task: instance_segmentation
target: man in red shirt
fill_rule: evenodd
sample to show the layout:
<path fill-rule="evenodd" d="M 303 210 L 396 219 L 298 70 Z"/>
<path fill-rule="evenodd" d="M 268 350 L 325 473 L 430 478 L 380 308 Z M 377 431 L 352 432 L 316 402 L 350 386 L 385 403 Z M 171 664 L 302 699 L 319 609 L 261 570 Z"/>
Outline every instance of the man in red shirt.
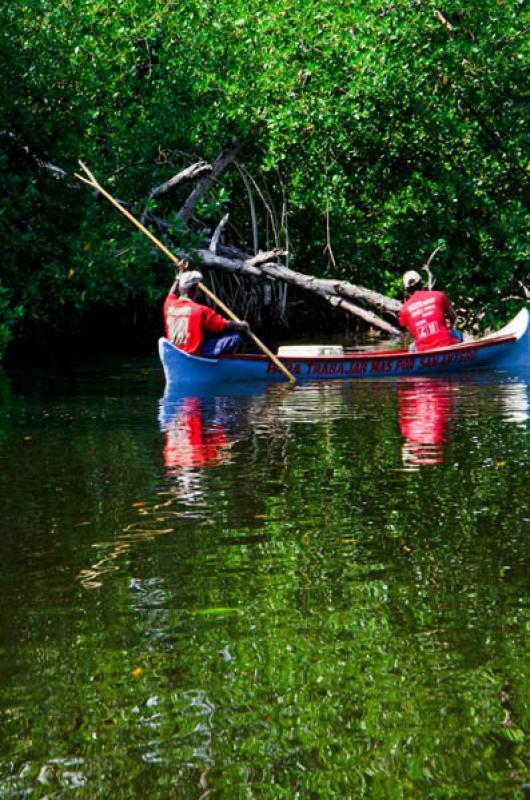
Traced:
<path fill-rule="evenodd" d="M 240 322 L 225 319 L 207 306 L 195 302 L 198 284 L 204 279 L 200 272 L 187 270 L 180 273 L 172 286 L 164 304 L 164 313 L 166 338 L 177 347 L 187 353 L 200 356 L 212 357 L 237 351 L 243 342 L 240 333 L 247 333 L 250 327 L 246 321 Z"/>
<path fill-rule="evenodd" d="M 447 324 L 446 318 L 453 326 L 456 322 L 457 316 L 448 299 L 443 293 L 438 291 L 424 290 L 421 276 L 416 271 L 407 271 L 403 277 L 403 281 L 406 293 L 410 296 L 402 306 L 399 317 L 400 326 L 407 327 L 415 340 L 410 349 L 420 352 L 425 350 L 459 344 L 463 339 L 461 331 L 450 330 Z"/>

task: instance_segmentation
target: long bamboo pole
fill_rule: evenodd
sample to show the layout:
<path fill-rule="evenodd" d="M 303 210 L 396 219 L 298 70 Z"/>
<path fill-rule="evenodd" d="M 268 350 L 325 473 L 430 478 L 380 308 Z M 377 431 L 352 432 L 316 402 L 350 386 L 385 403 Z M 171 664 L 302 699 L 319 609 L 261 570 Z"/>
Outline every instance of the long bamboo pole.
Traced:
<path fill-rule="evenodd" d="M 82 182 L 94 188 L 100 193 L 126 217 L 134 225 L 143 233 L 178 267 L 179 261 L 175 255 L 146 228 L 125 208 L 106 191 L 99 183 L 95 177 L 83 162 L 79 161 L 81 167 L 89 179 L 75 172 L 75 177 Z M 251 330 L 248 335 L 258 347 L 274 364 L 287 378 L 292 384 L 296 383 L 296 379 L 281 362 Z M 237 316 L 212 292 L 202 282 L 197 285 L 212 301 L 216 303 L 227 316 L 236 322 L 240 322 Z"/>

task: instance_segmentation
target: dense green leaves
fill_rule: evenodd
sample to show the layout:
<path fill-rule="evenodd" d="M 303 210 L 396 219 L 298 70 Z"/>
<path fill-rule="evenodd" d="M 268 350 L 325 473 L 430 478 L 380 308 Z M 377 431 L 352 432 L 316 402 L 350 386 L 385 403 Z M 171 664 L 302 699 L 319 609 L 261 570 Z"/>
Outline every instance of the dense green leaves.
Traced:
<path fill-rule="evenodd" d="M 80 156 L 122 198 L 142 204 L 149 190 L 198 157 L 213 159 L 233 137 L 246 141 L 240 159 L 280 216 L 281 204 L 288 203 L 290 242 L 295 265 L 302 270 L 343 276 L 388 292 L 397 292 L 401 270 L 420 266 L 439 241 L 446 245 L 435 263 L 440 283 L 460 306 L 490 306 L 487 321 L 510 315 L 517 300 L 503 306 L 503 298 L 521 294 L 520 282 L 528 282 L 529 175 L 528 10 L 522 2 L 446 3 L 439 9 L 428 2 L 344 2 L 286 0 L 177 2 L 156 8 L 131 0 L 113 4 L 75 0 L 58 5 L 47 0 L 15 0 L 0 11 L 0 52 L 6 67 L 0 76 L 2 185 L 1 222 L 7 244 L 1 280 L 13 290 L 13 303 L 28 305 L 31 297 L 46 295 L 46 311 L 35 320 L 66 326 L 100 304 L 126 307 L 139 295 L 148 306 L 159 301 L 170 277 L 167 265 L 151 255 L 144 275 L 144 253 L 137 252 L 125 265 L 114 254 L 132 246 L 130 232 L 112 212 L 96 207 L 90 193 L 68 178 L 56 179 L 42 161 L 72 172 Z M 250 247 L 252 241 L 246 195 L 239 172 L 231 170 L 220 178 L 239 243 Z M 161 203 L 161 215 L 176 210 L 185 196 L 184 188 Z M 100 266 L 86 263 L 87 243 Z M 266 237 L 266 213 L 261 209 L 262 236 Z M 63 315 L 65 292 L 72 301 Z M 77 279 L 66 283 L 73 267 Z"/>

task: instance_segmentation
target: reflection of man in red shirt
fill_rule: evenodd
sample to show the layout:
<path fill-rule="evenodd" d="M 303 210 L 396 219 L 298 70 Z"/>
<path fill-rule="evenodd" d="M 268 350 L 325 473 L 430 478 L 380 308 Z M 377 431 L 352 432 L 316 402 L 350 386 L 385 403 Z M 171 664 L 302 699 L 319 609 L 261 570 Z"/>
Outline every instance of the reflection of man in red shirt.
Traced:
<path fill-rule="evenodd" d="M 190 354 L 205 356 L 215 356 L 236 351 L 242 344 L 240 333 L 249 331 L 248 323 L 226 320 L 209 307 L 195 302 L 198 284 L 204 279 L 199 271 L 183 271 L 175 281 L 164 303 L 164 313 L 166 338 L 178 348 Z M 179 294 L 174 293 L 178 287 Z"/>
<path fill-rule="evenodd" d="M 455 389 L 451 382 L 431 379 L 402 382 L 398 387 L 399 423 L 401 433 L 405 440 L 403 444 L 403 460 L 414 467 L 435 464 L 443 462 L 443 450 L 447 434 L 448 420 L 455 413 Z"/>
<path fill-rule="evenodd" d="M 455 345 L 462 341 L 462 335 L 460 331 L 449 330 L 446 319 L 454 326 L 457 316 L 448 299 L 442 292 L 424 290 L 421 276 L 415 270 L 404 273 L 403 279 L 405 290 L 410 296 L 403 305 L 399 317 L 399 325 L 408 328 L 414 339 L 413 349 L 419 352 L 433 348 Z"/>
<path fill-rule="evenodd" d="M 181 467 L 199 467 L 209 465 L 218 465 L 228 458 L 226 451 L 228 440 L 224 426 L 217 423 L 206 428 L 203 417 L 203 410 L 199 398 L 193 397 L 187 397 L 179 406 L 166 428 L 166 443 L 164 449 L 164 461 L 167 468 L 172 472 Z"/>

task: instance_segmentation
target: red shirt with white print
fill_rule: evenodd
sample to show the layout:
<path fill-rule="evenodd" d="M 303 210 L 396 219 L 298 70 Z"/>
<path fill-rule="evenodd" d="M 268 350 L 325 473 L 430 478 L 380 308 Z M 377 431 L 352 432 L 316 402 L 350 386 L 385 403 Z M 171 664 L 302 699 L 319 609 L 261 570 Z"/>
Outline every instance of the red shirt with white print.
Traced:
<path fill-rule="evenodd" d="M 445 318 L 445 314 L 450 307 L 450 303 L 448 299 L 441 291 L 418 290 L 402 306 L 399 317 L 399 325 L 407 327 L 414 338 L 418 352 L 434 348 L 457 344 L 459 342 L 451 336 Z"/>
<path fill-rule="evenodd" d="M 206 335 L 215 336 L 224 332 L 227 321 L 208 306 L 201 305 L 185 296 L 180 297 L 170 292 L 164 303 L 164 313 L 166 333 L 166 338 L 178 348 L 188 353 L 197 355 L 201 355 L 201 347 Z"/>

